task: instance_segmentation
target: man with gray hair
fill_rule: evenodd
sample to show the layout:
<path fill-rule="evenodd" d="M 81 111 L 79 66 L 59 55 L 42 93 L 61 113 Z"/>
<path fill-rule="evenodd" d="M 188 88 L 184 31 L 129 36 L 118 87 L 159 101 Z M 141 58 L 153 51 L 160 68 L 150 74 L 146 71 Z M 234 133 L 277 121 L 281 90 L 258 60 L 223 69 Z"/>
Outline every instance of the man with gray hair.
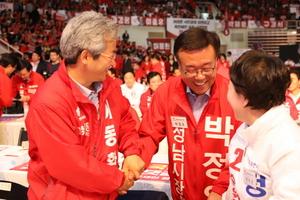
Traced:
<path fill-rule="evenodd" d="M 107 75 L 108 69 L 115 64 L 116 44 L 120 28 L 115 22 L 94 11 L 87 11 L 69 21 L 62 34 L 60 44 L 61 53 L 64 59 L 61 63 L 57 73 L 53 74 L 38 91 L 32 102 L 26 121 L 29 140 L 29 154 L 31 158 L 28 170 L 29 189 L 28 194 L 29 199 L 67 199 L 74 200 L 115 199 L 120 194 L 124 194 L 139 177 L 144 168 L 144 163 L 139 156 L 142 147 L 139 141 L 139 136 L 135 128 L 135 122 L 131 115 L 129 102 L 122 94 L 119 85 Z M 118 152 L 122 152 L 125 157 L 122 170 L 118 169 Z"/>

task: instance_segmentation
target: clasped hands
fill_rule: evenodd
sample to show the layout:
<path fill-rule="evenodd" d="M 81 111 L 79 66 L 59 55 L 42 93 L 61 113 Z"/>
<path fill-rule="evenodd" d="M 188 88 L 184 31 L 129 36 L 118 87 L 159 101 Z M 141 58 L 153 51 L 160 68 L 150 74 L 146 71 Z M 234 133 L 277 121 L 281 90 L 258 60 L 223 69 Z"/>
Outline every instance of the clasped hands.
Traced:
<path fill-rule="evenodd" d="M 121 171 L 124 172 L 125 176 L 125 180 L 123 184 L 117 191 L 120 194 L 118 195 L 123 195 L 127 193 L 127 190 L 131 188 L 134 184 L 134 180 L 135 181 L 139 179 L 141 174 L 144 170 L 145 168 L 145 164 L 144 162 L 139 156 L 135 155 L 130 155 L 125 158 L 123 164 Z"/>

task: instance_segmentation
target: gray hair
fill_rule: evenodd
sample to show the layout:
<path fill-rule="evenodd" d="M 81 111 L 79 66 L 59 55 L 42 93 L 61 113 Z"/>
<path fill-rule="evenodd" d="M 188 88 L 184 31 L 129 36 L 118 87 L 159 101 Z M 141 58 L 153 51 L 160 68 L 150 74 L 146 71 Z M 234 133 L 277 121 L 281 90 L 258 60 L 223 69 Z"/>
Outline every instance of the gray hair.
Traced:
<path fill-rule="evenodd" d="M 113 40 L 118 40 L 119 36 L 120 26 L 110 19 L 106 17 L 101 14 L 94 11 L 85 11 L 78 16 L 71 19 L 63 30 L 62 35 L 60 41 L 60 47 L 62 56 L 66 59 L 66 64 L 75 64 L 80 53 L 84 50 L 88 50 L 92 55 L 94 59 L 97 59 L 100 55 L 106 48 L 106 41 Z"/>

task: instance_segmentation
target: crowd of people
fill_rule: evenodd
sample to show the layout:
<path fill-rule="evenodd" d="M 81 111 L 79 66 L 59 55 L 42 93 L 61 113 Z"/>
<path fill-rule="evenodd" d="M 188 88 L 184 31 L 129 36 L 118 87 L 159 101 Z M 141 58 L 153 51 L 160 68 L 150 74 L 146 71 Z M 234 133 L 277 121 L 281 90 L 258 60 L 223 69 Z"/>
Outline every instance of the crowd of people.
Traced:
<path fill-rule="evenodd" d="M 34 50 L 30 61 L 14 53 L 2 54 L 0 61 L 0 81 L 1 107 L 11 105 L 12 99 L 16 98 L 29 104 L 29 111 L 25 121 L 28 134 L 30 159 L 28 170 L 28 199 L 115 199 L 120 195 L 125 195 L 149 164 L 153 155 L 157 152 L 161 141 L 167 137 L 168 146 L 170 186 L 173 199 L 196 199 L 221 200 L 223 193 L 227 191 L 227 199 L 254 199 L 258 197 L 265 200 L 273 198 L 296 199 L 300 194 L 300 163 L 297 159 L 300 155 L 299 115 L 300 95 L 299 72 L 294 69 L 288 69 L 280 59 L 267 55 L 262 51 L 248 51 L 231 64 L 222 65 L 227 59 L 225 54 L 220 54 L 220 39 L 217 34 L 198 27 L 189 29 L 180 34 L 175 40 L 173 54 L 166 56 L 158 52 L 144 55 L 141 63 L 129 58 L 128 51 L 122 51 L 123 58 L 117 56 L 116 48 L 118 44 L 120 27 L 112 20 L 94 11 L 87 11 L 69 21 L 62 32 L 59 43 L 59 54 L 54 50 L 50 56 L 52 62 L 44 63 L 39 53 Z M 123 167 L 118 167 L 118 152 L 124 153 Z M 290 115 L 286 109 L 293 110 Z"/>

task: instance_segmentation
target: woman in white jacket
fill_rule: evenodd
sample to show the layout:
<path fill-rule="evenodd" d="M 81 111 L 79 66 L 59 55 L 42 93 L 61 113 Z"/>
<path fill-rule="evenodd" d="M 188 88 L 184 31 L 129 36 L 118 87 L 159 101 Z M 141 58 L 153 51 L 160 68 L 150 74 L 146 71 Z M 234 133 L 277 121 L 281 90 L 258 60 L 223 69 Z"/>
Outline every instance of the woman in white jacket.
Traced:
<path fill-rule="evenodd" d="M 227 97 L 235 112 L 236 118 L 244 122 L 237 131 L 230 144 L 229 155 L 230 185 L 227 192 L 227 200 L 248 200 L 252 199 L 267 200 L 293 200 L 300 199 L 300 129 L 291 117 L 282 104 L 285 100 L 285 93 L 290 81 L 289 71 L 281 60 L 267 55 L 263 52 L 257 51 L 250 51 L 243 54 L 239 59 L 235 61 L 230 69 L 230 83 Z"/>

